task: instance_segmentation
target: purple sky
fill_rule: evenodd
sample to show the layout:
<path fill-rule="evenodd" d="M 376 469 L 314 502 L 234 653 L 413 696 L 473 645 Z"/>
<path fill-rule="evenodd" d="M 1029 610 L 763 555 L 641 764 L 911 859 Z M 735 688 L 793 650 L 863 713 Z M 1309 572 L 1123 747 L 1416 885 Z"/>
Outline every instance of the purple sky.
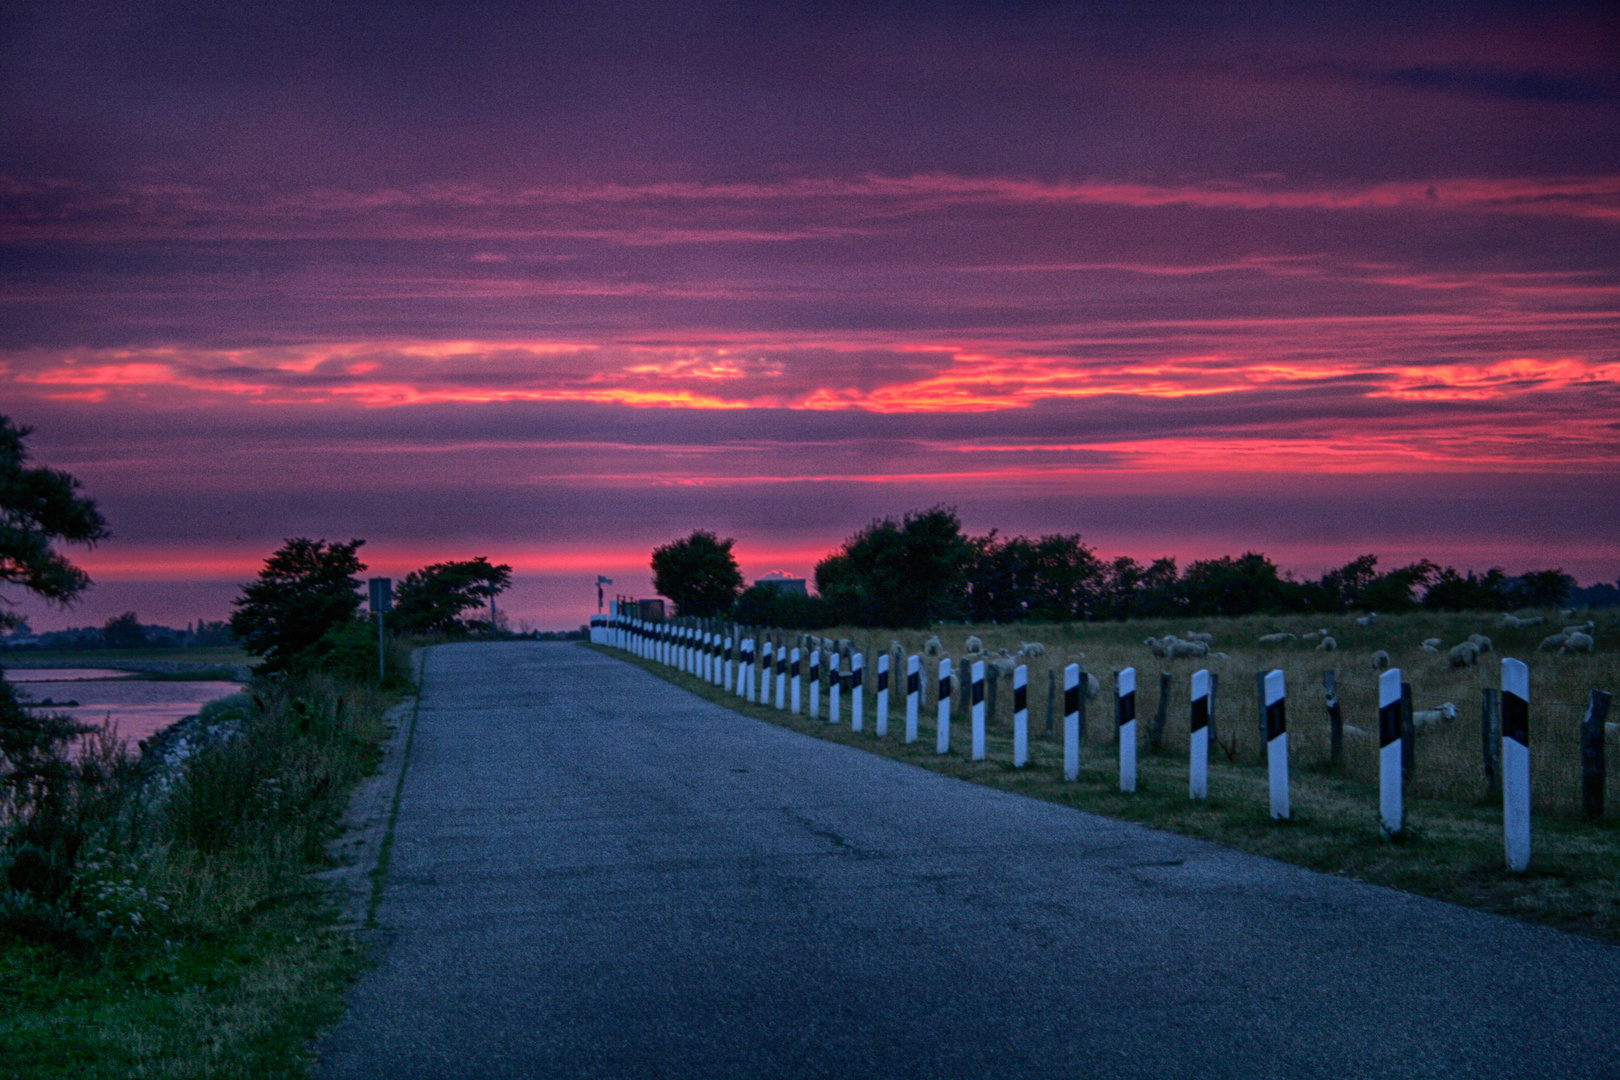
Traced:
<path fill-rule="evenodd" d="M 1490 4 L 1018 5 L 67 4 L 0 8 L 0 408 L 34 429 L 36 458 L 75 473 L 108 514 L 115 538 L 81 557 L 99 584 L 75 610 L 33 613 L 36 627 L 100 621 L 132 606 L 151 622 L 224 617 L 235 588 L 285 536 L 361 537 L 377 574 L 480 553 L 519 568 L 510 611 L 536 626 L 573 626 L 593 607 L 596 572 L 645 594 L 649 548 L 702 526 L 736 538 L 745 573 L 800 572 L 873 516 L 945 502 L 975 531 L 1080 532 L 1105 555 L 1204 557 L 1255 549 L 1310 575 L 1366 552 L 1481 569 L 1563 567 L 1588 584 L 1620 574 L 1620 19 L 1606 5 Z"/>

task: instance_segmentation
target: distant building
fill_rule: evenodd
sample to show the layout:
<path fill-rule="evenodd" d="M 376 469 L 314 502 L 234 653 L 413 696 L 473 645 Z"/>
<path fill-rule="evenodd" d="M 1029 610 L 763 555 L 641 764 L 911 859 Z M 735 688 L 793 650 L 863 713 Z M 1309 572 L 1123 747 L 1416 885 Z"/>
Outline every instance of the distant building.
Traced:
<path fill-rule="evenodd" d="M 756 580 L 754 584 L 772 587 L 780 593 L 808 596 L 806 579 L 794 577 L 782 571 L 773 571 Z"/>
<path fill-rule="evenodd" d="M 664 599 L 645 599 L 636 601 L 638 617 L 644 621 L 664 621 L 665 617 Z"/>

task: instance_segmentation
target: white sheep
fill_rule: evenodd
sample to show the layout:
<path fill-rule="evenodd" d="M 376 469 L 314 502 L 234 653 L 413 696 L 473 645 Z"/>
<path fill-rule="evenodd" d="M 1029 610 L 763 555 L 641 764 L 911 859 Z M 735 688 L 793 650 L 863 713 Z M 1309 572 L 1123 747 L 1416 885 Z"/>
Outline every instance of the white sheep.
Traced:
<path fill-rule="evenodd" d="M 1022 658 L 1039 658 L 1044 657 L 1045 653 L 1044 644 L 1037 642 L 1024 642 L 1019 645 L 1018 656 Z"/>
<path fill-rule="evenodd" d="M 1564 645 L 1570 636 L 1565 633 L 1557 633 L 1545 636 L 1537 647 L 1537 651 L 1555 651 Z"/>
<path fill-rule="evenodd" d="M 1166 657 L 1171 646 L 1179 640 L 1172 634 L 1167 634 L 1162 639 L 1150 637 L 1144 640 L 1144 645 L 1150 648 L 1156 657 Z"/>
<path fill-rule="evenodd" d="M 1595 621 L 1590 620 L 1580 624 L 1567 626 L 1563 627 L 1562 632 L 1566 634 L 1583 633 L 1590 633 L 1595 627 Z"/>
<path fill-rule="evenodd" d="M 943 648 L 942 643 L 938 636 L 931 636 L 924 644 L 923 651 L 926 656 L 930 658 L 937 658 L 941 656 L 943 652 Z"/>
<path fill-rule="evenodd" d="M 1336 639 L 1330 636 L 1325 636 L 1316 647 L 1316 651 L 1326 652 L 1335 651 L 1337 647 Z"/>
<path fill-rule="evenodd" d="M 1181 636 L 1183 640 L 1199 642 L 1206 644 L 1213 644 L 1213 634 L 1204 632 L 1188 631 Z"/>
<path fill-rule="evenodd" d="M 980 638 L 976 636 L 970 636 L 966 639 L 965 646 L 965 652 L 970 656 L 984 651 L 983 645 Z"/>
<path fill-rule="evenodd" d="M 1438 648 L 1442 643 L 1443 638 L 1435 637 L 1424 639 L 1420 647 L 1432 651 L 1438 651 Z"/>
<path fill-rule="evenodd" d="M 1367 627 L 1373 625 L 1376 621 L 1378 617 L 1377 613 L 1370 613 L 1365 615 L 1357 617 L 1354 623 L 1359 627 Z"/>
<path fill-rule="evenodd" d="M 1578 632 L 1569 635 L 1562 647 L 1562 651 L 1566 653 L 1590 653 L 1594 651 L 1595 645 L 1594 639 L 1590 634 Z"/>
<path fill-rule="evenodd" d="M 991 660 L 987 666 L 988 670 L 998 675 L 1010 678 L 1018 664 L 1011 658 L 1002 657 Z"/>
<path fill-rule="evenodd" d="M 1490 638 L 1484 635 L 1475 633 L 1469 636 L 1468 641 L 1474 644 L 1481 655 L 1493 651 L 1492 643 Z"/>
<path fill-rule="evenodd" d="M 1426 641 L 1419 647 L 1420 651 L 1424 651 L 1432 653 L 1437 653 L 1440 651 L 1438 645 L 1431 645 Z"/>
<path fill-rule="evenodd" d="M 1315 640 L 1327 636 L 1330 632 L 1325 628 L 1314 630 L 1303 634 L 1303 640 Z"/>
<path fill-rule="evenodd" d="M 1296 635 L 1286 632 L 1280 632 L 1261 636 L 1257 641 L 1261 644 L 1279 644 L 1288 642 L 1296 639 Z"/>
<path fill-rule="evenodd" d="M 1227 653 L 1222 652 L 1214 652 L 1209 655 L 1209 659 L 1225 660 L 1229 658 Z"/>
<path fill-rule="evenodd" d="M 1388 651 L 1383 650 L 1376 650 L 1371 657 L 1371 663 L 1374 670 L 1381 671 L 1389 668 L 1391 661 Z"/>
<path fill-rule="evenodd" d="M 1207 656 L 1209 652 L 1209 646 L 1203 642 L 1181 640 L 1172 638 L 1166 648 L 1164 655 L 1170 658 L 1199 657 Z"/>
<path fill-rule="evenodd" d="M 1561 618 L 1570 618 L 1575 614 L 1576 608 L 1559 608 L 1556 613 Z"/>
<path fill-rule="evenodd" d="M 1413 725 L 1415 730 L 1450 722 L 1456 719 L 1458 713 L 1457 706 L 1449 701 L 1432 710 L 1418 710 L 1413 712 Z"/>
<path fill-rule="evenodd" d="M 1509 613 L 1502 616 L 1500 625 L 1505 628 L 1524 628 L 1539 625 L 1545 622 L 1545 616 L 1539 615 L 1519 617 Z"/>
<path fill-rule="evenodd" d="M 1448 662 L 1451 668 L 1459 668 L 1476 665 L 1478 661 L 1479 649 L 1471 642 L 1463 642 L 1449 649 Z"/>

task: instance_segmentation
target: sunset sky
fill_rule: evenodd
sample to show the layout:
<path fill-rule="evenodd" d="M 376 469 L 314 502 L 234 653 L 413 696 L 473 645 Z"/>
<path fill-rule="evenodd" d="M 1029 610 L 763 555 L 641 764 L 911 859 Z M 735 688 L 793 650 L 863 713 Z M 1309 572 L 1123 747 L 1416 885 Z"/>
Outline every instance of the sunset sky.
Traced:
<path fill-rule="evenodd" d="M 595 607 L 594 575 L 647 596 L 649 548 L 702 526 L 735 538 L 744 573 L 800 572 L 873 517 L 944 502 L 975 532 L 1079 532 L 1105 556 L 1198 558 L 1256 549 L 1309 576 L 1370 551 L 1389 564 L 1426 557 L 1463 568 L 1566 569 L 1586 584 L 1620 577 L 1620 24 L 1609 4 L 531 4 L 10 3 L 0 9 L 0 410 L 32 428 L 36 459 L 75 473 L 109 518 L 114 538 L 76 557 L 98 584 L 67 613 L 25 605 L 37 628 L 94 623 L 132 607 L 148 622 L 226 617 L 229 599 L 285 536 L 362 537 L 372 572 L 397 576 L 428 561 L 484 555 L 518 569 L 511 616 L 548 629 L 576 625 Z"/>

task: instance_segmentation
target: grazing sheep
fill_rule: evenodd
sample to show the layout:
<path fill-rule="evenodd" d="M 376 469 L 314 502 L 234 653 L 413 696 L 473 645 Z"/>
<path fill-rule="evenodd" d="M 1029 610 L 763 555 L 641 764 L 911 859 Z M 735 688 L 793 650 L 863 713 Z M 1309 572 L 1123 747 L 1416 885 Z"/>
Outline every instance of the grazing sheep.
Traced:
<path fill-rule="evenodd" d="M 1564 645 L 1570 636 L 1564 633 L 1546 635 L 1539 644 L 1536 651 L 1553 651 L 1558 649 Z"/>
<path fill-rule="evenodd" d="M 1344 724 L 1342 729 L 1345 735 L 1356 737 L 1362 737 L 1367 734 L 1364 730 L 1356 726 L 1349 724 Z"/>
<path fill-rule="evenodd" d="M 1316 647 L 1316 651 L 1320 651 L 1324 652 L 1335 651 L 1337 647 L 1336 639 L 1330 636 L 1322 637 L 1321 641 Z"/>
<path fill-rule="evenodd" d="M 1214 652 L 1209 655 L 1210 660 L 1211 659 L 1225 660 L 1229 658 L 1227 653 L 1221 652 Z"/>
<path fill-rule="evenodd" d="M 1373 625 L 1376 621 L 1378 617 L 1377 613 L 1370 613 L 1365 615 L 1357 617 L 1354 623 L 1359 627 L 1367 627 Z"/>
<path fill-rule="evenodd" d="M 1413 716 L 1414 729 L 1420 729 L 1444 723 L 1448 723 L 1456 719 L 1458 712 L 1456 705 L 1451 702 L 1446 702 L 1435 709 L 1414 711 Z"/>
<path fill-rule="evenodd" d="M 1295 634 L 1285 632 L 1262 635 L 1257 641 L 1261 644 L 1280 644 L 1297 639 Z"/>
<path fill-rule="evenodd" d="M 1453 669 L 1476 665 L 1478 661 L 1479 649 L 1471 642 L 1463 642 L 1451 648 L 1448 654 L 1448 664 Z"/>
<path fill-rule="evenodd" d="M 1213 635 L 1205 632 L 1187 631 L 1182 636 L 1183 640 L 1199 642 L 1209 644 L 1213 644 Z"/>
<path fill-rule="evenodd" d="M 1144 640 L 1144 645 L 1150 648 L 1156 657 L 1166 657 L 1171 646 L 1179 640 L 1173 634 L 1167 634 L 1162 639 L 1150 637 Z"/>
<path fill-rule="evenodd" d="M 1045 653 L 1044 644 L 1037 642 L 1025 642 L 1020 644 L 1018 653 L 1019 657 L 1036 658 L 1044 657 Z"/>
<path fill-rule="evenodd" d="M 1561 608 L 1556 611 L 1559 618 L 1571 618 L 1575 613 L 1576 609 L 1572 608 Z"/>
<path fill-rule="evenodd" d="M 1539 625 L 1545 622 L 1545 616 L 1539 615 L 1520 617 L 1510 614 L 1505 614 L 1501 621 L 1501 626 L 1505 628 L 1524 628 Z"/>
<path fill-rule="evenodd" d="M 1170 658 L 1199 657 L 1208 656 L 1209 650 L 1207 643 L 1172 639 L 1163 654 Z"/>
<path fill-rule="evenodd" d="M 1096 698 L 1101 691 L 1101 684 L 1095 675 L 1085 671 L 1080 671 L 1080 684 L 1088 701 Z"/>
<path fill-rule="evenodd" d="M 1475 645 L 1481 655 L 1493 651 L 1492 643 L 1490 638 L 1484 635 L 1475 633 L 1469 636 L 1468 640 Z"/>
<path fill-rule="evenodd" d="M 1381 671 L 1387 669 L 1390 665 L 1391 661 L 1388 652 L 1384 650 L 1376 650 L 1371 657 L 1371 663 L 1374 670 Z"/>
<path fill-rule="evenodd" d="M 1329 631 L 1325 628 L 1316 630 L 1310 631 L 1302 636 L 1304 640 L 1315 640 L 1329 635 Z"/>
<path fill-rule="evenodd" d="M 987 666 L 989 672 L 998 675 L 1010 678 L 1018 664 L 1011 658 L 1002 657 L 991 660 Z"/>
<path fill-rule="evenodd" d="M 1562 632 L 1566 634 L 1585 633 L 1590 633 L 1595 627 L 1595 621 L 1590 620 L 1581 624 L 1562 627 Z"/>
<path fill-rule="evenodd" d="M 1432 645 L 1426 642 L 1419 646 L 1421 651 L 1425 651 L 1433 653 L 1437 653 L 1440 651 L 1438 645 Z"/>
<path fill-rule="evenodd" d="M 1438 637 L 1424 639 L 1420 647 L 1432 651 L 1437 651 L 1443 639 Z"/>
<path fill-rule="evenodd" d="M 1578 632 L 1569 635 L 1562 647 L 1562 651 L 1566 653 L 1573 653 L 1577 652 L 1590 653 L 1594 651 L 1595 645 L 1594 639 L 1590 634 Z"/>
<path fill-rule="evenodd" d="M 937 658 L 941 656 L 943 652 L 943 648 L 940 639 L 936 636 L 931 636 L 925 643 L 923 649 L 924 654 L 930 658 Z"/>
<path fill-rule="evenodd" d="M 984 651 L 983 645 L 980 639 L 976 636 L 970 636 L 966 639 L 965 646 L 965 652 L 970 656 Z"/>

